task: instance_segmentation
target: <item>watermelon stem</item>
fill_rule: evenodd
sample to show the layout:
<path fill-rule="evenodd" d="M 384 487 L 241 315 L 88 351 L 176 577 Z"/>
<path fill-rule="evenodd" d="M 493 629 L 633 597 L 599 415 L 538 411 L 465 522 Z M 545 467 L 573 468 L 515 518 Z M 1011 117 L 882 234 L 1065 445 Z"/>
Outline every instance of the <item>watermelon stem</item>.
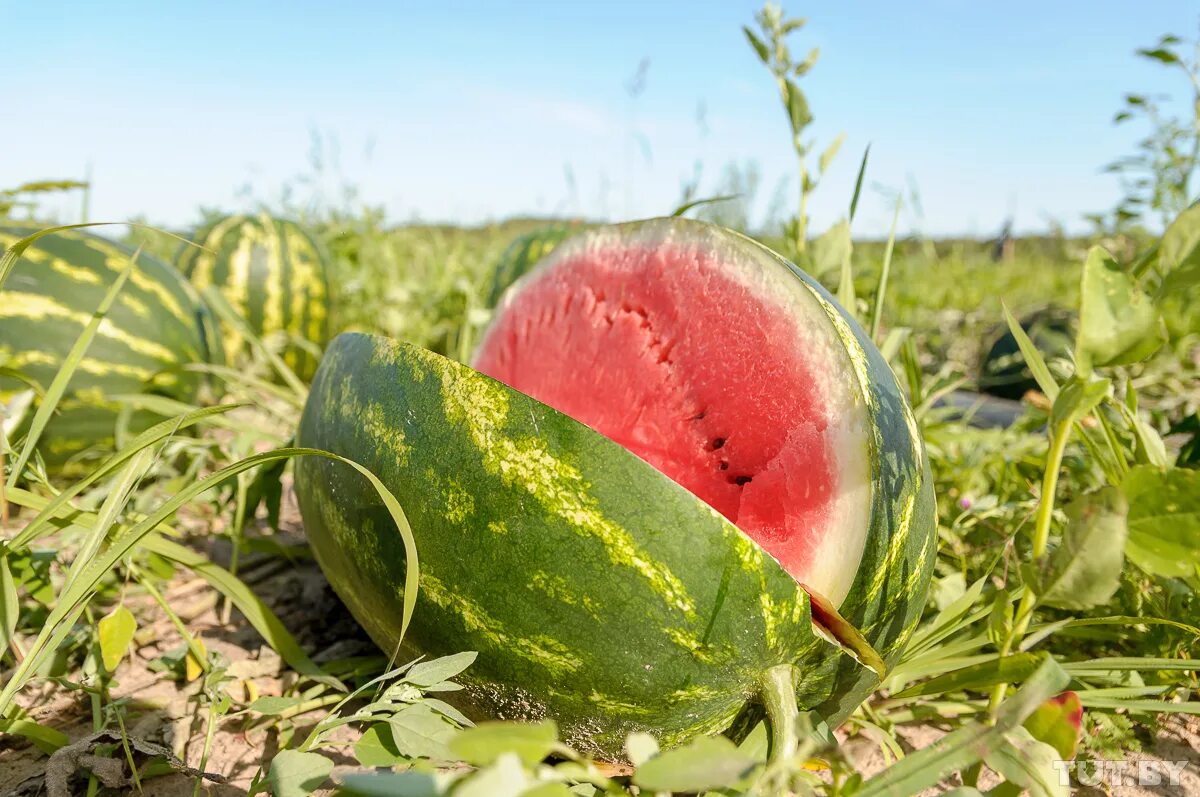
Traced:
<path fill-rule="evenodd" d="M 766 710 L 770 733 L 768 760 L 769 765 L 791 760 L 796 756 L 799 746 L 798 725 L 799 713 L 794 683 L 794 667 L 790 664 L 781 664 L 770 668 L 764 674 L 761 697 Z"/>

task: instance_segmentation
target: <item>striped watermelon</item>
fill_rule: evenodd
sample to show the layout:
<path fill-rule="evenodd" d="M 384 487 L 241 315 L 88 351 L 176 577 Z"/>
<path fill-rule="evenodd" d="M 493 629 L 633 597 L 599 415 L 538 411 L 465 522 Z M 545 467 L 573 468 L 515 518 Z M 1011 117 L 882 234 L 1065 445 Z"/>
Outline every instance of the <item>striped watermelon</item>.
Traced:
<path fill-rule="evenodd" d="M 319 347 L 327 343 L 329 331 L 328 315 L 329 293 L 327 257 L 318 242 L 296 223 L 261 214 L 255 216 L 237 215 L 220 218 L 196 231 L 192 239 L 205 249 L 184 245 L 180 250 L 176 264 L 200 291 L 215 284 L 229 303 L 247 322 L 252 332 L 264 337 L 282 333 L 291 341 L 306 341 Z M 310 378 L 316 367 L 317 358 L 302 346 L 292 344 L 283 348 L 283 359 L 301 378 Z M 237 331 L 225 328 L 223 336 L 226 357 L 232 362 L 247 344 Z"/>
<path fill-rule="evenodd" d="M 41 437 L 40 451 L 49 465 L 58 468 L 83 452 L 103 453 L 111 449 L 119 404 L 109 397 L 121 394 L 155 393 L 190 402 L 196 400 L 204 375 L 183 370 L 184 365 L 208 361 L 217 342 L 209 314 L 193 288 L 172 266 L 142 251 L 133 272 L 106 317 L 71 380 L 56 414 Z M 0 290 L 0 364 L 15 369 L 46 388 L 112 283 L 134 253 L 132 249 L 86 231 L 75 229 L 57 232 L 39 239 L 24 252 Z M 0 226 L 0 249 L 6 248 L 40 228 L 11 224 Z M 137 431 L 162 418 L 148 413 L 134 413 L 130 427 Z M 0 397 L 26 386 L 15 379 L 0 379 Z"/>
<path fill-rule="evenodd" d="M 565 222 L 540 228 L 519 237 L 506 248 L 492 272 L 492 276 L 485 302 L 487 308 L 495 307 L 507 288 L 545 257 L 549 255 L 557 245 L 581 229 L 580 222 Z"/>
<path fill-rule="evenodd" d="M 406 510 L 420 551 L 420 596 L 406 643 L 430 655 L 477 649 L 469 695 L 479 716 L 556 719 L 572 743 L 597 755 L 616 758 L 629 731 L 648 730 L 669 746 L 699 734 L 746 728 L 762 714 L 765 674 L 791 664 L 798 703 L 838 723 L 878 685 L 879 675 L 823 638 L 846 636 L 838 613 L 858 629 L 888 667 L 894 662 L 923 609 L 936 546 L 934 503 L 927 461 L 913 418 L 890 369 L 857 324 L 808 276 L 752 240 L 709 224 L 679 219 L 660 219 L 589 231 L 563 244 L 507 293 L 471 367 L 383 338 L 344 334 L 335 340 L 318 372 L 298 431 L 299 444 L 331 450 L 364 463 L 394 491 Z M 309 538 L 330 582 L 374 639 L 390 653 L 398 642 L 404 563 L 401 539 L 364 480 L 330 463 L 305 460 L 297 464 L 296 486 Z M 727 499 L 740 490 L 743 513 Z M 774 445 L 769 462 L 755 459 Z"/>

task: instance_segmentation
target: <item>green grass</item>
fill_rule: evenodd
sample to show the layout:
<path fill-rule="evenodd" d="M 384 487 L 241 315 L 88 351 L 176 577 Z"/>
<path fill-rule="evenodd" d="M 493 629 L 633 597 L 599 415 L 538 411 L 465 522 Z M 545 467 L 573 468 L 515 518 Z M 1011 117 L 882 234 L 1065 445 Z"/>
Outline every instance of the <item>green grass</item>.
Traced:
<path fill-rule="evenodd" d="M 1080 755 L 1129 748 L 1138 734 L 1152 736 L 1159 713 L 1195 712 L 1196 663 L 1188 661 L 1200 632 L 1184 619 L 1200 616 L 1197 575 L 1167 577 L 1124 560 L 1111 595 L 1084 609 L 1043 604 L 1026 567 L 1053 567 L 1051 554 L 1073 533 L 1060 509 L 1115 483 L 1150 456 L 1139 441 L 1160 437 L 1195 411 L 1196 336 L 1179 333 L 1150 361 L 1101 370 L 1116 391 L 1096 409 L 1084 404 L 1052 421 L 1035 406 L 1009 430 L 974 430 L 928 407 L 920 413 L 937 483 L 941 545 L 926 621 L 884 687 L 846 726 L 876 741 L 901 763 L 865 783 L 827 735 L 802 733 L 799 758 L 762 763 L 763 739 L 658 754 L 652 740 L 630 740 L 631 757 L 647 762 L 633 777 L 600 769 L 556 740 L 554 728 L 500 730 L 498 739 L 458 730 L 471 724 L 441 700 L 405 667 L 317 665 L 235 571 L 215 565 L 169 536 L 223 535 L 238 550 L 262 546 L 261 527 L 280 468 L 259 468 L 305 452 L 285 448 L 305 389 L 261 340 L 235 368 L 208 368 L 221 385 L 222 403 L 209 409 L 139 398 L 167 416 L 161 425 L 127 441 L 108 463 L 71 486 L 41 476 L 28 431 L 6 442 L 8 527 L 0 563 L 5 679 L 0 705 L 7 731 L 51 751 L 68 739 L 18 708 L 30 688 L 49 679 L 60 689 L 90 695 L 94 729 L 124 736 L 140 712 L 133 702 L 111 698 L 112 671 L 140 625 L 159 612 L 170 618 L 184 645 L 160 664 L 167 677 L 197 683 L 207 749 L 219 728 L 240 722 L 277 731 L 287 753 L 264 759 L 255 784 L 291 794 L 325 781 L 331 765 L 324 751 L 347 743 L 333 732 L 348 728 L 364 734 L 351 751 L 363 764 L 415 769 L 394 777 L 342 779 L 355 794 L 464 793 L 495 778 L 514 779 L 559 795 L 571 783 L 575 794 L 623 793 L 628 783 L 682 788 L 695 782 L 763 795 L 783 786 L 820 794 L 900 794 L 931 785 L 955 771 L 974 778 L 982 761 L 1019 782 L 997 752 L 1014 742 L 1045 752 L 1019 726 L 1046 698 L 1068 685 L 1079 694 L 1096 730 Z M 993 263 L 983 243 L 898 241 L 882 306 L 882 330 L 909 329 L 910 343 L 897 349 L 895 364 L 922 396 L 972 377 L 985 344 L 1002 329 L 1001 299 L 1016 310 L 1035 308 L 1050 297 L 1067 306 L 1078 304 L 1084 242 L 1019 241 L 1015 262 Z M 488 317 L 479 302 L 491 266 L 510 239 L 538 225 L 534 220 L 477 229 L 383 226 L 375 216 L 309 219 L 334 253 L 337 327 L 381 332 L 464 358 Z M 229 673 L 229 662 L 208 651 L 160 594 L 178 568 L 190 569 L 245 617 L 296 673 L 281 697 L 253 698 Z M 858 244 L 853 273 L 861 317 L 873 311 L 883 243 Z M 952 732 L 930 751 L 905 757 L 892 740 L 897 726 L 933 721 Z M 475 765 L 429 783 L 428 762 L 457 758 Z M 1171 328 L 1187 328 L 1195 319 L 1179 313 Z M 1131 416 L 1131 387 L 1140 383 L 1139 405 Z M 153 236 L 140 229 L 132 234 L 149 249 Z M 1164 451 L 1174 458 L 1182 441 L 1172 438 Z M 820 759 L 823 776 L 799 764 Z M 215 302 L 225 324 L 237 321 Z M 554 766 L 536 764 L 552 753 Z M 110 744 L 107 755 L 127 755 Z"/>

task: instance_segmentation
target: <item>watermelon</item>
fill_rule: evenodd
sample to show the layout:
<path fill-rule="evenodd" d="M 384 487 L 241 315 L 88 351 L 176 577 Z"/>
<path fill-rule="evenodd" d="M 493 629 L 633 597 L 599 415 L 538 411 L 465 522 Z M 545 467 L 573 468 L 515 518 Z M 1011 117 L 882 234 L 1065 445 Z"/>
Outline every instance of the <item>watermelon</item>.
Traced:
<path fill-rule="evenodd" d="M 550 254 L 557 245 L 581 229 L 581 222 L 573 221 L 564 223 L 557 223 L 536 229 L 517 238 L 505 249 L 499 260 L 493 268 L 488 290 L 484 300 L 485 305 L 488 309 L 495 307 L 509 286 L 526 273 L 542 259 Z"/>
<path fill-rule="evenodd" d="M 978 382 L 981 392 L 1001 398 L 1020 400 L 1027 392 L 1040 389 L 1035 378 L 1025 362 L 1016 340 L 1011 331 L 1007 329 L 993 342 L 984 358 Z M 1058 364 L 1071 360 L 1078 319 L 1073 311 L 1055 305 L 1051 305 L 1022 317 L 1018 323 L 1047 359 L 1057 377 L 1066 378 L 1073 368 L 1061 369 Z"/>
<path fill-rule="evenodd" d="M 217 219 L 196 231 L 191 240 L 205 248 L 185 244 L 180 249 L 176 264 L 200 291 L 215 285 L 232 308 L 246 320 L 250 329 L 261 338 L 282 334 L 288 342 L 281 353 L 286 364 L 302 378 L 310 378 L 318 361 L 311 351 L 296 341 L 307 342 L 321 348 L 328 341 L 329 329 L 328 317 L 329 291 L 327 258 L 319 242 L 296 223 L 261 214 L 255 216 L 235 215 Z M 224 356 L 233 362 L 248 344 L 239 332 L 223 326 Z"/>
<path fill-rule="evenodd" d="M 137 263 L 76 370 L 39 444 L 41 454 L 51 468 L 68 470 L 82 452 L 101 454 L 111 450 L 119 405 L 110 397 L 122 394 L 155 393 L 188 402 L 196 401 L 204 380 L 203 374 L 184 370 L 185 365 L 210 361 L 217 344 L 211 317 L 192 286 L 169 264 L 141 251 Z M 127 265 L 135 250 L 84 230 L 72 228 L 40 238 L 23 253 L 0 291 L 0 365 L 17 371 L 46 389 L 117 275 Z M 41 228 L 10 223 L 0 227 L 0 249 L 6 248 Z M 149 412 L 135 412 L 130 419 L 130 430 L 137 431 L 162 418 Z M 28 386 L 14 378 L 0 378 L 0 399 Z"/>
<path fill-rule="evenodd" d="M 927 460 L 911 413 L 887 364 L 859 327 L 820 286 L 790 264 L 747 237 L 701 222 L 670 218 L 595 229 L 569 239 L 510 288 L 470 367 L 402 343 L 358 334 L 335 338 L 316 377 L 298 430 L 298 442 L 354 458 L 379 475 L 405 507 L 421 557 L 418 605 L 404 644 L 429 656 L 474 649 L 481 654 L 470 672 L 469 707 L 479 716 L 519 719 L 555 718 L 571 743 L 601 757 L 618 758 L 627 733 L 647 730 L 668 746 L 705 733 L 747 730 L 770 703 L 767 674 L 789 667 L 794 703 L 838 723 L 879 684 L 879 671 L 894 662 L 922 612 L 936 548 L 934 504 Z M 351 612 L 389 654 L 399 644 L 404 558 L 402 540 L 366 481 L 342 467 L 316 459 L 297 463 L 296 492 L 316 557 Z"/>

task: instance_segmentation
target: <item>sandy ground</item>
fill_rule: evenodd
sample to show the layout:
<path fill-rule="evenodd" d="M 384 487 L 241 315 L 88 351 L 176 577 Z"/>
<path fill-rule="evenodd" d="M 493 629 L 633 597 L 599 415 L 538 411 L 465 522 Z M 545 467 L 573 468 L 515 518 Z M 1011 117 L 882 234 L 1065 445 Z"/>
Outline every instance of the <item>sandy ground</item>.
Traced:
<path fill-rule="evenodd" d="M 114 696 L 135 699 L 127 720 L 129 734 L 148 745 L 161 745 L 187 764 L 199 768 L 204 755 L 206 717 L 196 701 L 197 684 L 183 684 L 148 670 L 147 663 L 180 644 L 180 637 L 168 619 L 151 607 L 143 616 L 161 618 L 137 633 L 135 654 L 118 669 Z M 312 560 L 288 561 L 280 558 L 250 557 L 241 570 L 242 577 L 273 610 L 318 662 L 378 652 L 338 600 Z M 231 663 L 231 673 L 254 683 L 260 695 L 278 695 L 290 683 L 279 658 L 236 611 L 229 624 L 222 624 L 214 593 L 204 582 L 182 571 L 163 593 L 168 601 L 210 650 L 220 651 Z M 221 797 L 244 795 L 255 773 L 281 746 L 276 730 L 249 727 L 243 718 L 231 718 L 218 726 L 203 769 L 223 776 L 225 784 L 204 783 L 199 792 Z M 1132 787 L 1079 789 L 1075 793 L 1091 797 L 1108 794 L 1124 797 L 1200 795 L 1200 719 L 1193 717 L 1167 720 L 1151 749 L 1130 759 L 1189 760 L 1180 786 Z M 80 694 L 48 683 L 25 692 L 21 701 L 37 721 L 65 732 L 74 742 L 92 735 L 90 705 Z M 0 736 L 0 797 L 23 797 L 46 794 L 47 757 L 18 738 Z M 878 772 L 887 762 L 876 744 L 859 737 L 845 741 L 843 751 L 865 773 Z M 157 797 L 193 794 L 195 778 L 177 773 L 144 782 L 144 794 Z M 933 725 L 902 728 L 901 743 L 908 750 L 921 749 L 945 733 Z M 357 733 L 347 728 L 340 733 L 347 746 L 333 752 L 337 773 L 357 768 L 349 748 Z M 284 542 L 303 543 L 302 532 L 293 507 L 286 515 Z M 222 543 L 199 547 L 215 561 L 224 563 L 229 554 Z M 72 779 L 72 793 L 83 794 L 83 779 Z M 302 720 L 297 735 L 307 732 Z"/>

